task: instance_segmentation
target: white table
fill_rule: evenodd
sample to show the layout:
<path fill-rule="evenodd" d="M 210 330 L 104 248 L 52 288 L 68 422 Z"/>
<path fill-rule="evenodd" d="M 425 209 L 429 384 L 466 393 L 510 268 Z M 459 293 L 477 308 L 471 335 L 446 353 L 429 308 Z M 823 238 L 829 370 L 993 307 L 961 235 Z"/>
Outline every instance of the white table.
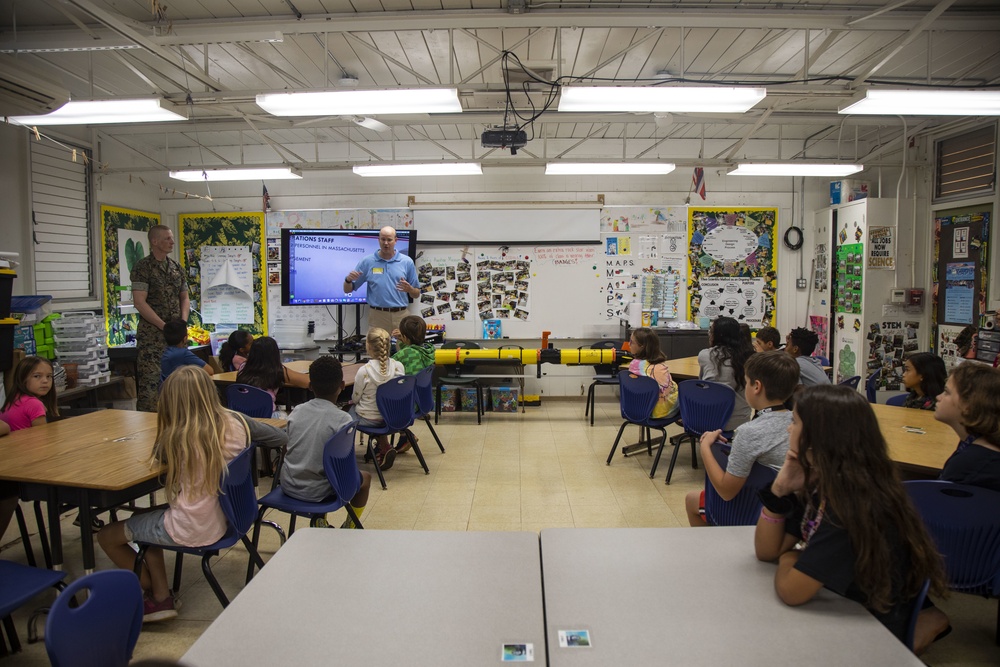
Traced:
<path fill-rule="evenodd" d="M 191 667 L 216 667 L 220 665 L 272 665 L 461 666 L 499 664 L 504 643 L 533 643 L 536 665 L 545 663 L 544 624 L 538 535 L 532 532 L 454 532 L 304 529 L 297 531 L 184 655 L 181 662 Z"/>
<path fill-rule="evenodd" d="M 753 527 L 730 528 L 600 529 L 544 529 L 541 534 L 549 665 L 602 665 L 811 665 L 923 665 L 890 632 L 858 604 L 825 590 L 804 606 L 795 608 L 784 605 L 773 592 L 775 565 L 756 561 L 753 548 Z M 592 648 L 559 648 L 558 630 L 590 630 Z"/>

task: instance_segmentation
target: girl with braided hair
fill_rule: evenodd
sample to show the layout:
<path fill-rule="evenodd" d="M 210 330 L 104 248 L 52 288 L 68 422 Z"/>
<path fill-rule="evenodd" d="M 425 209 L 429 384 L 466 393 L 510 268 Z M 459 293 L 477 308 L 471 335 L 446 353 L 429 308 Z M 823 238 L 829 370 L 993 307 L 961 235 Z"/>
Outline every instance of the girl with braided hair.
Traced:
<path fill-rule="evenodd" d="M 405 371 L 402 363 L 390 358 L 390 334 L 383 328 L 370 328 L 366 338 L 367 353 L 370 360 L 357 372 L 353 389 L 351 414 L 356 416 L 360 424 L 366 426 L 383 426 L 384 420 L 378 409 L 376 401 L 376 393 L 378 386 L 395 377 L 404 375 Z M 381 470 L 388 470 L 392 465 L 397 452 L 390 446 L 388 437 L 380 434 L 377 438 L 376 461 Z"/>

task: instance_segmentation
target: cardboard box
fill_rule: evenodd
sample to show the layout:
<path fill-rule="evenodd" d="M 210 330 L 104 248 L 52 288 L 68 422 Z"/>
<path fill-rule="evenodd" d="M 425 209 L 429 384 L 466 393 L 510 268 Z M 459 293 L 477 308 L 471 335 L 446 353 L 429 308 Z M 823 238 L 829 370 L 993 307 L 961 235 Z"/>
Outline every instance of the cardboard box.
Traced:
<path fill-rule="evenodd" d="M 853 201 L 868 198 L 869 183 L 863 181 L 852 179 L 846 179 L 839 181 L 834 181 L 830 183 L 830 201 L 831 205 L 844 204 Z"/>
<path fill-rule="evenodd" d="M 460 409 L 463 411 L 476 412 L 477 408 L 476 404 L 477 400 L 477 392 L 475 388 L 463 387 L 457 389 L 460 403 Z"/>
<path fill-rule="evenodd" d="M 518 410 L 518 399 L 519 391 L 518 387 L 497 386 L 490 388 L 490 401 L 493 412 L 503 412 L 516 413 Z"/>
<path fill-rule="evenodd" d="M 443 412 L 449 412 L 456 411 L 457 407 L 457 387 L 445 385 L 441 386 L 441 406 L 440 410 Z"/>

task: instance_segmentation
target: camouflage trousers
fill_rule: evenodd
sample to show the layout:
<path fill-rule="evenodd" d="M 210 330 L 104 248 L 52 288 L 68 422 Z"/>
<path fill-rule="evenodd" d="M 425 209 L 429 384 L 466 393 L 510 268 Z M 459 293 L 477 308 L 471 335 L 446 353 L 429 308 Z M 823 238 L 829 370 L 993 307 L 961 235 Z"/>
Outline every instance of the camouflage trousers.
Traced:
<path fill-rule="evenodd" d="M 142 335 L 146 332 L 139 332 L 137 339 L 137 401 L 136 410 L 156 413 L 160 384 L 162 356 L 166 346 L 161 333 L 155 329 L 151 335 Z"/>

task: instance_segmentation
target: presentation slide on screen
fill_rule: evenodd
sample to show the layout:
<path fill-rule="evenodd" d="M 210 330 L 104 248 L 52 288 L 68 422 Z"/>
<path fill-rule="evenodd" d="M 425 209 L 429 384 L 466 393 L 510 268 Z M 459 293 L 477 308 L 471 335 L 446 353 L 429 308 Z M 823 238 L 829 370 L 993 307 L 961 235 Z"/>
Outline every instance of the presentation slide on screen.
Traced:
<path fill-rule="evenodd" d="M 378 250 L 378 236 L 358 236 L 338 234 L 294 234 L 289 237 L 288 266 L 289 303 L 305 304 L 365 303 L 368 284 L 363 285 L 354 293 L 346 296 L 342 291 L 344 278 L 354 269 L 362 258 Z M 408 240 L 398 238 L 396 250 L 403 254 L 407 254 Z"/>

